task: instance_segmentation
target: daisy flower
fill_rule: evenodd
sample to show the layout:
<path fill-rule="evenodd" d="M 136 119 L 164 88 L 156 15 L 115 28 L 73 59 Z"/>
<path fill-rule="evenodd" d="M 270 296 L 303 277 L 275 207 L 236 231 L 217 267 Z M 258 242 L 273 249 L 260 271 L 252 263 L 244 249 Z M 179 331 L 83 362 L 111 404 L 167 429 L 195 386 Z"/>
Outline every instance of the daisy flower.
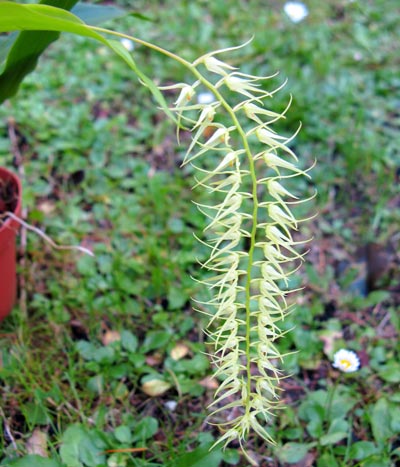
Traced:
<path fill-rule="evenodd" d="M 352 351 L 344 349 L 341 349 L 334 354 L 334 358 L 333 367 L 334 367 L 345 373 L 350 373 L 355 372 L 359 369 L 360 361 L 356 353 Z"/>

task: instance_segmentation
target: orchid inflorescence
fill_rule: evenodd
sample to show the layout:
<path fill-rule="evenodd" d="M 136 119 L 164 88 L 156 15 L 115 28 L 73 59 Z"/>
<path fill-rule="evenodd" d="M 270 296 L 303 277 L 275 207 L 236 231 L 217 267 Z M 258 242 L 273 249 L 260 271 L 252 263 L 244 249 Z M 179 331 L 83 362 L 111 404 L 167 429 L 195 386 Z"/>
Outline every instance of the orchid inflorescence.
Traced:
<path fill-rule="evenodd" d="M 219 424 L 225 431 L 218 443 L 238 440 L 242 447 L 249 431 L 253 430 L 264 439 L 273 442 L 265 427 L 277 403 L 281 373 L 275 363 L 283 357 L 274 343 L 283 335 L 277 323 L 290 311 L 286 300 L 288 279 L 289 273 L 284 270 L 283 263 L 301 259 L 302 255 L 296 251 L 292 231 L 297 229 L 298 223 L 289 206 L 300 201 L 281 184 L 284 179 L 308 174 L 296 166 L 298 159 L 289 146 L 291 139 L 278 134 L 270 127 L 274 122 L 283 118 L 289 106 L 280 114 L 264 108 L 264 102 L 283 86 L 269 92 L 264 89 L 264 81 L 272 77 L 260 77 L 242 73 L 236 68 L 218 58 L 219 54 L 235 49 L 229 48 L 204 55 L 190 65 L 196 79 L 193 84 L 180 83 L 170 86 L 160 86 L 161 90 L 178 90 L 179 94 L 172 109 L 176 114 L 180 126 L 188 128 L 192 133 L 192 140 L 182 164 L 192 164 L 197 171 L 196 185 L 220 196 L 221 201 L 214 205 L 198 204 L 199 209 L 210 220 L 205 230 L 206 240 L 199 240 L 210 248 L 209 258 L 201 265 L 212 275 L 202 282 L 212 291 L 212 298 L 206 302 L 198 302 L 198 310 L 209 315 L 210 320 L 207 332 L 214 346 L 212 361 L 216 368 L 216 376 L 223 378 L 212 404 L 215 416 L 225 415 L 228 421 Z M 204 104 L 196 102 L 196 93 L 203 88 L 214 95 L 214 101 Z M 222 114 L 229 119 L 230 125 L 221 124 Z M 226 410 L 231 411 L 232 416 L 226 416 Z M 232 99 L 236 102 L 233 106 L 229 103 Z M 245 238 L 248 248 L 243 246 Z"/>

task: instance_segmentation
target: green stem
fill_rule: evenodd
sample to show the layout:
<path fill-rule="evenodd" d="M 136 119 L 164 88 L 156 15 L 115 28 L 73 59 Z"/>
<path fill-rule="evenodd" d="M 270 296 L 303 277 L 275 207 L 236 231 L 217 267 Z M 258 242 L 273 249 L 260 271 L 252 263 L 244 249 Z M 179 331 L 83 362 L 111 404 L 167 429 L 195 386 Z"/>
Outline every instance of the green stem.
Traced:
<path fill-rule="evenodd" d="M 192 64 L 186 60 L 175 54 L 163 48 L 151 43 L 141 39 L 125 34 L 99 27 L 91 26 L 90 25 L 90 29 L 101 33 L 113 35 L 122 38 L 128 39 L 134 42 L 156 51 L 180 63 L 186 67 L 190 69 L 194 68 Z"/>

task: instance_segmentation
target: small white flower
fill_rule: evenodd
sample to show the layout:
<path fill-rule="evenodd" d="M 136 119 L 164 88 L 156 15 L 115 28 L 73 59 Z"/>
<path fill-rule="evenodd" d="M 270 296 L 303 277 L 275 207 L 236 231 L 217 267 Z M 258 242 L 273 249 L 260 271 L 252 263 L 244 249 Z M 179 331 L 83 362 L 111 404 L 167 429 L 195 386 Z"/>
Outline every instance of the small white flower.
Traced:
<path fill-rule="evenodd" d="M 197 99 L 198 104 L 210 104 L 215 101 L 215 99 L 214 95 L 210 92 L 202 92 L 198 94 Z"/>
<path fill-rule="evenodd" d="M 354 372 L 358 370 L 360 365 L 360 360 L 355 352 L 344 349 L 341 349 L 334 354 L 334 358 L 333 367 L 334 367 L 345 373 L 349 373 Z"/>
<path fill-rule="evenodd" d="M 287 2 L 284 6 L 284 10 L 286 14 L 293 23 L 297 23 L 302 21 L 302 20 L 308 16 L 308 10 L 306 6 L 301 2 Z"/>
<path fill-rule="evenodd" d="M 171 412 L 174 412 L 177 406 L 178 405 L 176 401 L 171 400 L 166 402 L 165 401 L 164 405 L 167 410 Z"/>
<path fill-rule="evenodd" d="M 120 41 L 124 48 L 130 52 L 134 50 L 134 42 L 126 38 L 124 38 Z"/>
<path fill-rule="evenodd" d="M 182 86 L 181 91 L 176 101 L 175 102 L 175 106 L 179 108 L 181 106 L 188 104 L 195 94 L 195 91 L 194 86 L 188 85 L 187 86 L 186 84 Z"/>
<path fill-rule="evenodd" d="M 208 70 L 217 74 L 223 75 L 227 75 L 226 69 L 231 70 L 235 70 L 236 68 L 224 62 L 219 60 L 212 56 L 206 56 L 203 60 L 204 64 Z"/>

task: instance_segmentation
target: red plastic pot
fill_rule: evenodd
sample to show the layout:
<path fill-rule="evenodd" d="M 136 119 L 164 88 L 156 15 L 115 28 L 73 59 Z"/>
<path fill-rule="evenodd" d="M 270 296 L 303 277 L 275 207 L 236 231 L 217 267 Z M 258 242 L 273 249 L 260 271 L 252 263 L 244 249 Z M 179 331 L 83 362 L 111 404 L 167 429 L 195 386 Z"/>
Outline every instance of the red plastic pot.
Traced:
<path fill-rule="evenodd" d="M 2 321 L 11 311 L 15 303 L 17 286 L 16 275 L 16 235 L 19 228 L 19 223 L 9 217 L 4 219 L 0 218 L 0 321 Z M 21 200 L 22 188 L 19 178 L 11 172 L 4 168 L 0 167 L 0 215 L 7 211 L 19 216 L 21 212 Z"/>

